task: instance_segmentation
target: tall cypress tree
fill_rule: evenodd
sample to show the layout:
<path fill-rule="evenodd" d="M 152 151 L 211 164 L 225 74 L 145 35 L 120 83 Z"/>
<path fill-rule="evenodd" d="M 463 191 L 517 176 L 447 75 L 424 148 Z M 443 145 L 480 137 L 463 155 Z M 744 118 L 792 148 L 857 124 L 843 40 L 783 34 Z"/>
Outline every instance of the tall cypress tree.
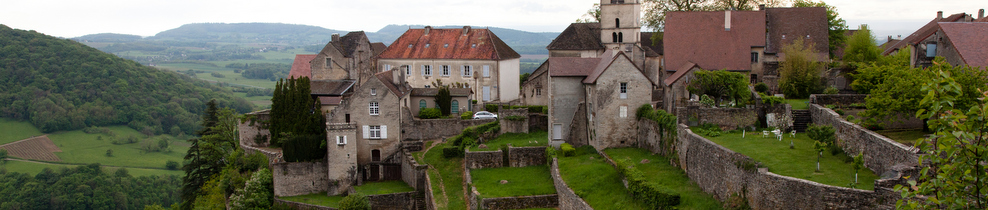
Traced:
<path fill-rule="evenodd" d="M 181 192 L 182 203 L 181 207 L 186 210 L 192 209 L 194 201 L 200 193 L 201 186 L 213 175 L 219 172 L 222 166 L 214 157 L 218 153 L 214 144 L 207 141 L 208 137 L 213 137 L 216 132 L 212 131 L 219 121 L 218 110 L 215 100 L 211 100 L 207 105 L 207 109 L 202 118 L 202 124 L 203 128 L 196 133 L 202 137 L 189 139 L 191 145 L 184 159 L 189 163 L 182 167 L 186 174 L 183 178 L 183 184 Z"/>

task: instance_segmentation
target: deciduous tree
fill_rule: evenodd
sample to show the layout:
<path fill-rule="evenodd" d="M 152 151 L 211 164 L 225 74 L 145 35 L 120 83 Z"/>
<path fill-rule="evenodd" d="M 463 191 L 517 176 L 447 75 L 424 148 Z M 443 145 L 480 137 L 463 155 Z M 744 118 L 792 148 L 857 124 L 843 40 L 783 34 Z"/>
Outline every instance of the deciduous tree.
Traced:
<path fill-rule="evenodd" d="M 814 56 L 817 52 L 813 52 L 813 43 L 807 43 L 800 37 L 791 43 L 783 47 L 782 51 L 785 55 L 785 59 L 781 64 L 779 68 L 780 75 L 779 88 L 788 98 L 806 98 L 811 94 L 819 92 L 821 89 L 820 72 L 823 66 L 820 62 L 815 61 Z"/>

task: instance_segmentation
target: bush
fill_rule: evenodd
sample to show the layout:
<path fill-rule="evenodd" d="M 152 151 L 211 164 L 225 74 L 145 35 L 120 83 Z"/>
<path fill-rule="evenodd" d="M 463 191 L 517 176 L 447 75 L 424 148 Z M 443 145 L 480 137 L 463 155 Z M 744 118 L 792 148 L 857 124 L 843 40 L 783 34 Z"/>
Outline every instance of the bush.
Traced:
<path fill-rule="evenodd" d="M 642 202 L 651 209 L 664 209 L 667 207 L 675 206 L 679 204 L 681 199 L 679 194 L 668 190 L 648 181 L 643 172 L 637 169 L 630 159 L 624 159 L 618 160 L 616 162 L 620 171 L 627 181 L 628 185 L 626 185 L 636 199 Z"/>
<path fill-rule="evenodd" d="M 321 135 L 300 135 L 298 136 L 291 136 L 282 144 L 283 154 L 286 162 L 305 162 L 324 159 L 327 151 L 324 144 L 326 139 Z"/>
<path fill-rule="evenodd" d="M 439 109 L 435 108 L 426 108 L 420 110 L 418 117 L 422 119 L 437 119 L 441 117 L 442 117 L 441 111 Z"/>
<path fill-rule="evenodd" d="M 762 100 L 763 104 L 770 105 L 768 106 L 773 106 L 779 104 L 785 103 L 785 99 L 781 97 L 771 96 L 763 96 Z"/>
<path fill-rule="evenodd" d="M 471 111 L 467 111 L 465 112 L 460 115 L 461 119 L 471 119 L 474 113 Z"/>
<path fill-rule="evenodd" d="M 825 89 L 823 93 L 826 94 L 839 94 L 839 90 L 835 87 L 832 86 Z"/>
<path fill-rule="evenodd" d="M 444 147 L 442 150 L 442 154 L 444 158 L 448 158 L 463 157 L 464 155 L 464 150 L 463 148 L 454 146 L 455 147 Z"/>
<path fill-rule="evenodd" d="M 767 93 L 768 89 L 768 86 L 764 83 L 760 83 L 762 82 L 758 83 L 754 86 L 755 91 L 761 93 Z"/>
<path fill-rule="evenodd" d="M 105 155 L 108 157 L 113 157 L 113 153 L 112 149 L 109 149 L 107 150 Z"/>
<path fill-rule="evenodd" d="M 711 98 L 707 95 L 703 95 L 701 96 L 700 97 L 700 103 L 707 106 L 712 107 L 716 106 L 716 102 Z"/>
<path fill-rule="evenodd" d="M 339 204 L 341 210 L 370 210 L 371 206 L 367 197 L 359 194 L 350 194 L 342 199 Z"/>
<path fill-rule="evenodd" d="M 574 156 L 576 152 L 576 149 L 571 145 L 567 143 L 563 143 L 562 145 L 561 143 L 561 148 L 563 156 L 566 157 Z"/>
<path fill-rule="evenodd" d="M 520 116 L 514 115 L 516 116 L 508 116 L 504 118 L 511 121 L 523 121 L 527 119 L 527 117 L 525 116 Z"/>
<path fill-rule="evenodd" d="M 175 161 L 170 160 L 166 162 L 166 168 L 169 170 L 177 170 L 179 167 L 179 163 Z"/>
<path fill-rule="evenodd" d="M 224 78 L 225 76 L 217 72 L 212 72 L 211 75 L 212 76 L 216 78 Z"/>
<path fill-rule="evenodd" d="M 493 113 L 497 113 L 498 111 L 498 104 L 485 104 L 485 111 L 491 112 Z"/>

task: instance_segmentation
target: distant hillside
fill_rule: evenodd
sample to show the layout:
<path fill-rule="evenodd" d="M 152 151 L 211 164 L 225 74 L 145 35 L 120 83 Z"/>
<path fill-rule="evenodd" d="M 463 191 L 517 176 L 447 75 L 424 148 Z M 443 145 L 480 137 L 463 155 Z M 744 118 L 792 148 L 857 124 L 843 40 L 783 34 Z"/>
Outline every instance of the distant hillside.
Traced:
<path fill-rule="evenodd" d="M 147 39 L 154 40 L 163 40 L 167 39 L 185 41 L 214 42 L 247 43 L 272 43 L 293 45 L 324 44 L 330 40 L 333 33 L 346 33 L 343 31 L 333 30 L 315 26 L 289 24 L 271 23 L 197 23 L 193 24 L 186 24 L 174 29 L 161 32 Z"/>
<path fill-rule="evenodd" d="M 122 34 L 108 33 L 102 33 L 100 34 L 95 34 L 87 35 L 75 38 L 72 40 L 82 41 L 97 42 L 130 42 L 137 41 L 142 39 L 142 37 L 137 35 Z"/>
<path fill-rule="evenodd" d="M 538 33 L 495 27 L 486 27 L 472 26 L 479 28 L 488 28 L 498 36 L 502 40 L 521 54 L 549 54 L 545 48 L 559 33 L 558 32 Z M 424 28 L 426 25 L 389 25 L 374 33 L 368 33 L 368 37 L 375 42 L 379 40 L 388 45 L 399 37 L 410 28 Z M 461 28 L 464 26 L 432 26 L 435 28 Z"/>
<path fill-rule="evenodd" d="M 4 25 L 0 25 L 0 80 L 0 116 L 22 120 L 27 120 L 44 132 L 79 129 L 90 126 L 126 125 L 137 130 L 150 130 L 157 134 L 166 133 L 175 134 L 179 132 L 189 134 L 198 129 L 198 122 L 208 100 L 216 99 L 221 106 L 234 108 L 238 112 L 252 111 L 252 105 L 246 101 L 221 88 L 193 78 L 144 66 L 136 62 L 105 53 L 71 40 L 61 39 L 30 31 L 12 29 Z"/>

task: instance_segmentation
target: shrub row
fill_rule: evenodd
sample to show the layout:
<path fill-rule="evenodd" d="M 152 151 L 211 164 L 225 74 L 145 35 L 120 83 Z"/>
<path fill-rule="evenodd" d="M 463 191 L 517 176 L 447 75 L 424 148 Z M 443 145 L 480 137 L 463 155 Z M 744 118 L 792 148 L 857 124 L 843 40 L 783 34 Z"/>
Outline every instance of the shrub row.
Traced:
<path fill-rule="evenodd" d="M 666 207 L 670 207 L 678 205 L 680 202 L 680 194 L 668 190 L 648 181 L 643 172 L 637 169 L 633 164 L 630 159 L 615 160 L 620 171 L 627 181 L 628 183 L 628 188 L 636 199 L 637 199 L 652 209 L 666 209 Z"/>
<path fill-rule="evenodd" d="M 289 137 L 287 141 L 284 142 L 282 146 L 284 158 L 286 162 L 305 162 L 319 160 L 323 159 L 327 153 L 325 145 L 326 138 L 321 135 L 299 135 Z"/>
<path fill-rule="evenodd" d="M 567 143 L 563 143 L 562 145 L 561 143 L 561 148 L 563 156 L 566 157 L 574 156 L 576 152 L 576 149 L 571 145 Z"/>
<path fill-rule="evenodd" d="M 481 134 L 490 133 L 497 133 L 501 130 L 498 121 L 492 122 L 481 125 L 469 127 L 465 129 L 458 135 L 448 139 L 452 144 L 444 148 L 443 149 L 443 156 L 447 158 L 458 157 L 464 157 L 464 149 L 470 147 L 477 145 L 477 139 L 479 139 Z"/>
<path fill-rule="evenodd" d="M 529 113 L 547 113 L 549 107 L 545 106 L 534 106 L 536 105 L 528 106 L 514 106 L 502 105 L 500 106 L 506 109 L 517 109 L 522 108 L 527 109 Z M 485 106 L 485 110 L 489 112 L 498 112 L 499 104 L 486 104 Z"/>

